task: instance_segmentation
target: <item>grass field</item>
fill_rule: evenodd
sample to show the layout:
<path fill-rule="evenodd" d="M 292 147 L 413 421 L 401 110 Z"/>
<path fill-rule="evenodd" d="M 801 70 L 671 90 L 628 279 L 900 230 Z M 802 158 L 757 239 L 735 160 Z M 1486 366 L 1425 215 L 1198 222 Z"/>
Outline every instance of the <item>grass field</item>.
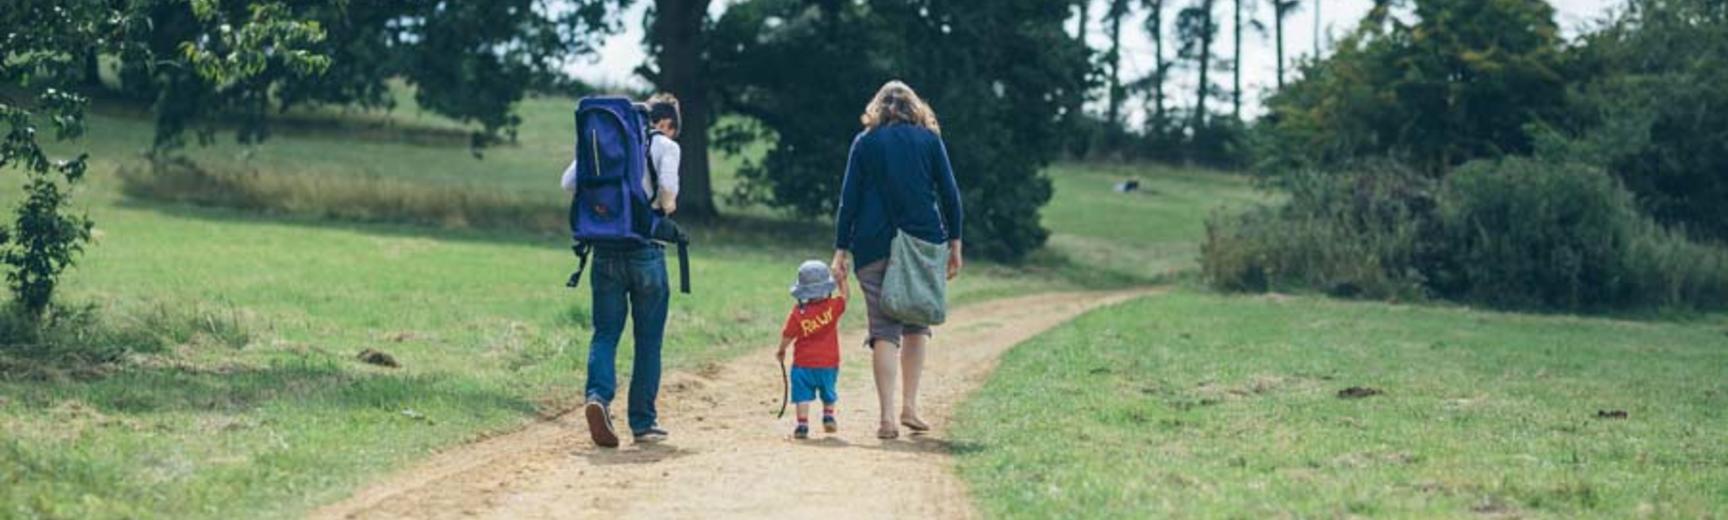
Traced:
<path fill-rule="evenodd" d="M 1253 190 L 1248 177 L 1220 175 L 1205 170 L 1137 165 L 1056 165 L 1049 170 L 1057 195 L 1044 210 L 1045 225 L 1053 230 L 1048 249 L 1074 262 L 1094 269 L 1143 280 L 1165 280 L 1178 273 L 1195 269 L 1199 255 L 1199 244 L 1204 237 L 1204 218 L 1213 211 L 1237 209 L 1266 200 L 1267 194 Z M 1134 193 L 1114 193 L 1115 184 L 1128 179 L 1140 179 L 1142 188 Z"/>
<path fill-rule="evenodd" d="M 0 517 L 288 517 L 344 495 L 358 483 L 440 448 L 564 409 L 579 395 L 588 337 L 586 287 L 574 292 L 561 286 L 573 263 L 561 234 L 530 230 L 473 229 L 332 221 L 308 215 L 247 213 L 122 197 L 115 173 L 150 142 L 150 125 L 111 108 L 92 117 L 90 137 L 74 146 L 94 155 L 92 176 L 77 199 L 97 223 L 97 238 L 68 278 L 60 299 L 72 305 L 93 304 L 111 321 L 148 321 L 155 309 L 190 309 L 231 322 L 240 343 L 198 338 L 156 353 L 137 353 L 101 370 L 47 369 L 0 374 Z M 474 160 L 464 146 L 438 140 L 460 133 L 454 125 L 404 109 L 386 118 L 363 115 L 337 126 L 312 121 L 313 135 L 288 131 L 256 149 L 224 142 L 187 152 L 202 165 L 266 175 L 392 179 L 501 194 L 554 208 L 563 203 L 553 182 L 567 156 L 569 100 L 526 100 L 522 139 Z M 770 213 L 751 208 L 748 219 L 716 223 L 700 230 L 694 268 L 695 295 L 674 295 L 666 358 L 673 369 L 689 369 L 771 343 L 787 300 L 782 291 L 799 260 L 830 254 L 825 225 L 770 219 Z M 954 289 L 958 302 L 1120 281 L 1120 276 L 1097 277 L 1085 259 L 1050 258 L 1019 268 L 976 262 Z M 1160 213 L 1157 199 L 1147 198 L 1120 212 L 1165 228 L 1197 230 L 1203 213 Z M 1075 197 L 1115 197 L 1059 178 L 1057 204 L 1084 207 Z M 399 370 L 355 362 L 355 353 L 368 348 L 385 351 L 403 363 Z M 1105 227 L 1081 214 L 1057 219 L 1053 205 L 1052 227 L 1075 226 L 1083 236 Z M 1064 167 L 1054 172 L 1083 186 L 1110 177 Z M 716 184 L 727 185 L 736 158 L 721 158 Z M 0 199 L 10 205 L 17 191 L 5 190 Z"/>
<path fill-rule="evenodd" d="M 1348 302 L 1302 297 L 1227 297 L 1176 291 L 1095 312 L 1018 347 L 1007 356 L 993 378 L 962 411 L 956 436 L 962 471 L 988 516 L 1017 518 L 1294 517 L 1619 517 L 1698 518 L 1722 515 L 1728 504 L 1728 380 L 1728 321 L 1718 318 L 1682 323 L 1655 323 Z M 1382 391 L 1381 395 L 1346 400 L 1337 393 L 1354 385 Z M 1597 418 L 1601 411 L 1625 411 L 1627 418 Z"/>

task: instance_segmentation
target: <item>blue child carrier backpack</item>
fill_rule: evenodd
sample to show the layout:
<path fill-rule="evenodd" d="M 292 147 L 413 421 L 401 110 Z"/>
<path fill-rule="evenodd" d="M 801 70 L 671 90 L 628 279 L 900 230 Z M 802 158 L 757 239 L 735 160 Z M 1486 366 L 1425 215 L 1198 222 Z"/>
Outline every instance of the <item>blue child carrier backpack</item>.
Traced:
<path fill-rule="evenodd" d="M 681 293 L 690 293 L 687 237 L 675 223 L 650 206 L 659 189 L 658 173 L 650 162 L 648 153 L 651 140 L 646 107 L 623 97 L 585 97 L 580 100 L 575 115 L 577 138 L 575 142 L 576 188 L 569 211 L 569 221 L 579 266 L 566 283 L 567 287 L 576 287 L 586 267 L 589 254 L 594 247 L 623 247 L 644 245 L 659 241 L 675 244 L 679 252 Z"/>

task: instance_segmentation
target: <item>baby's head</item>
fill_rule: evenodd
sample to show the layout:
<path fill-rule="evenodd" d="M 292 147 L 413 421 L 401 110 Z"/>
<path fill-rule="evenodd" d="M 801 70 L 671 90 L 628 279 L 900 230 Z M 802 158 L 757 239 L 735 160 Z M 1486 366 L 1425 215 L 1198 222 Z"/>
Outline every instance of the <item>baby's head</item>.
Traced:
<path fill-rule="evenodd" d="M 799 268 L 796 281 L 791 288 L 791 295 L 801 303 L 806 303 L 826 298 L 832 295 L 837 286 L 832 273 L 827 265 L 817 260 L 809 260 L 802 263 Z"/>
<path fill-rule="evenodd" d="M 650 125 L 671 139 L 676 139 L 681 128 L 681 111 L 678 100 L 670 93 L 659 93 L 649 98 L 646 103 L 649 115 Z"/>

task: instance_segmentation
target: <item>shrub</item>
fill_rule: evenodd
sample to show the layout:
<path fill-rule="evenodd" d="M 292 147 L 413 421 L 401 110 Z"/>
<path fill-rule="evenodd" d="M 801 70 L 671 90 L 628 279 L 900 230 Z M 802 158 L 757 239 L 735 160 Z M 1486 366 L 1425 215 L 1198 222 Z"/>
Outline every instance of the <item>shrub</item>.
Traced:
<path fill-rule="evenodd" d="M 1460 168 L 1448 178 L 1441 213 L 1457 258 L 1460 297 L 1497 306 L 1579 308 L 1597 303 L 1619 302 L 1628 296 L 1629 282 L 1623 264 L 1638 215 L 1629 193 L 1601 171 L 1577 164 L 1556 165 L 1519 158 L 1500 161 L 1477 161 Z"/>
<path fill-rule="evenodd" d="M 1437 297 L 1504 308 L 1586 310 L 1638 307 L 1717 308 L 1728 306 L 1728 249 L 1689 241 L 1684 234 L 1663 227 L 1639 212 L 1630 193 L 1610 175 L 1588 166 L 1515 158 L 1466 164 L 1441 183 L 1383 163 L 1331 175 L 1293 173 L 1278 182 L 1291 196 L 1283 206 L 1263 207 L 1238 216 L 1215 215 L 1209 222 L 1201 259 L 1208 282 L 1222 290 L 1247 291 L 1306 289 L 1342 296 L 1390 299 Z"/>
<path fill-rule="evenodd" d="M 1296 173 L 1283 178 L 1278 186 L 1290 192 L 1290 200 L 1280 207 L 1262 207 L 1237 216 L 1217 214 L 1207 221 L 1207 239 L 1202 245 L 1202 269 L 1208 281 L 1224 290 L 1255 291 L 1311 288 L 1337 295 L 1376 298 L 1414 299 L 1424 297 L 1422 269 L 1430 247 L 1422 242 L 1434 226 L 1434 182 L 1396 164 L 1382 162 L 1361 165 L 1344 174 Z"/>

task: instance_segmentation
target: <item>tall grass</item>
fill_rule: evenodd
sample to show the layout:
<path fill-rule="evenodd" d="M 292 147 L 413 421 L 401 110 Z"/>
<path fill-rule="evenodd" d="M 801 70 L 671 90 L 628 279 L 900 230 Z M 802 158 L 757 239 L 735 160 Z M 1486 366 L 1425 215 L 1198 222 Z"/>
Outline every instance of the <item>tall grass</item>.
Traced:
<path fill-rule="evenodd" d="M 1328 175 L 1310 172 L 1292 174 L 1283 184 L 1291 199 L 1282 205 L 1262 205 L 1240 214 L 1217 212 L 1206 223 L 1206 237 L 1201 246 L 1202 270 L 1212 285 L 1225 290 L 1253 292 L 1311 289 L 1339 296 L 1385 299 L 1419 299 L 1427 296 L 1421 271 L 1421 238 L 1432 229 L 1434 183 L 1397 164 L 1376 164 L 1372 174 Z"/>
<path fill-rule="evenodd" d="M 118 170 L 123 193 L 129 197 L 235 209 L 274 214 L 290 214 L 349 221 L 402 223 L 450 228 L 503 228 L 531 231 L 561 232 L 568 228 L 566 209 L 548 199 L 534 198 L 510 192 L 465 185 L 390 177 L 351 177 L 304 174 L 268 174 L 257 171 L 216 170 L 180 157 L 124 166 Z"/>
<path fill-rule="evenodd" d="M 92 305 L 53 307 L 40 316 L 31 315 L 15 307 L 0 308 L 0 378 L 44 379 L 65 375 L 90 376 L 103 374 L 131 355 L 160 353 L 177 346 L 204 345 L 238 350 L 252 343 L 254 336 L 246 318 L 237 309 L 183 304 L 157 303 L 130 309 L 105 308 Z"/>

